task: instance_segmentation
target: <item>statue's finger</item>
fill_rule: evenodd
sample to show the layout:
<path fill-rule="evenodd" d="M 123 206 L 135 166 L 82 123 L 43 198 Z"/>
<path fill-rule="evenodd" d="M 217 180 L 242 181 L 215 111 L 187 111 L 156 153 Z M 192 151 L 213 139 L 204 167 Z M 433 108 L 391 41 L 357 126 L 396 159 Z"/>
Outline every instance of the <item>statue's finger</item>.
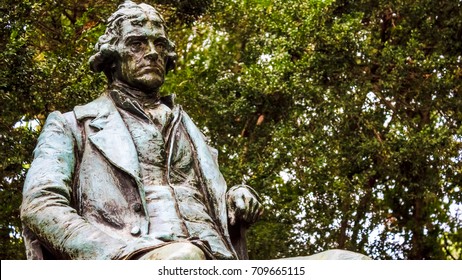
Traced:
<path fill-rule="evenodd" d="M 259 209 L 257 213 L 258 213 L 256 219 L 257 220 L 262 216 L 264 212 L 264 208 L 262 204 L 259 204 Z"/>
<path fill-rule="evenodd" d="M 247 222 L 251 222 L 250 220 L 252 216 L 253 205 L 254 203 L 253 199 L 246 196 L 245 198 L 244 196 L 245 203 L 245 207 L 243 213 L 242 219 Z"/>
<path fill-rule="evenodd" d="M 257 205 L 258 202 L 254 199 L 253 198 L 249 199 L 246 210 L 245 221 L 249 223 L 253 223 L 254 216 Z"/>
<path fill-rule="evenodd" d="M 261 205 L 257 200 L 252 211 L 252 223 L 256 222 L 260 216 L 260 212 L 262 207 L 261 206 Z"/>
<path fill-rule="evenodd" d="M 241 211 L 246 208 L 246 204 L 245 199 L 242 195 L 241 197 L 237 197 L 234 202 L 235 202 L 235 205 L 236 211 Z"/>
<path fill-rule="evenodd" d="M 230 225 L 235 225 L 236 223 L 236 214 L 233 208 L 229 208 L 228 211 L 228 217 Z"/>

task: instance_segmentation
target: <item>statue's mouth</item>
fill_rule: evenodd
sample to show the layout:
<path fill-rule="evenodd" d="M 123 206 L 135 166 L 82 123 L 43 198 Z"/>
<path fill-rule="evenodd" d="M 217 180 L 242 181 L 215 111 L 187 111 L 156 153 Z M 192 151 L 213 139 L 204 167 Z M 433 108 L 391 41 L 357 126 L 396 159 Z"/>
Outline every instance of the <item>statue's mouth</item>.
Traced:
<path fill-rule="evenodd" d="M 140 74 L 145 74 L 149 73 L 154 72 L 157 74 L 162 74 L 163 71 L 159 68 L 161 67 L 155 66 L 145 66 L 147 67 L 143 67 L 140 71 Z"/>

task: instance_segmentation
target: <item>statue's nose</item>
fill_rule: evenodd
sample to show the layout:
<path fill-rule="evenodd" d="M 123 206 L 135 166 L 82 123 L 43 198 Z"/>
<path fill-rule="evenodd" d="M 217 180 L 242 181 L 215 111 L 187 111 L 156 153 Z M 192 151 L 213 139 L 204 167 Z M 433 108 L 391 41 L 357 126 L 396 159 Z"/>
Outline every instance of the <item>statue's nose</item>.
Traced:
<path fill-rule="evenodd" d="M 155 46 L 152 42 L 149 42 L 148 52 L 146 53 L 145 57 L 150 60 L 155 61 L 158 59 L 158 53 Z"/>

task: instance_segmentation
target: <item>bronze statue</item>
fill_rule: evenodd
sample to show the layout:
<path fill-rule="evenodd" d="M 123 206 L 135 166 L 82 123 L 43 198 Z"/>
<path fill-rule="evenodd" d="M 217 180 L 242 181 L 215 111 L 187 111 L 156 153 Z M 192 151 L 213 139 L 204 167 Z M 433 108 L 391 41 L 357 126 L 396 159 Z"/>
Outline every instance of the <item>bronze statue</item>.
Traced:
<path fill-rule="evenodd" d="M 109 83 L 108 89 L 97 99 L 66 113 L 54 112 L 49 115 L 39 138 L 32 163 L 25 182 L 21 214 L 24 225 L 24 236 L 29 259 L 239 259 L 246 258 L 242 229 L 255 222 L 261 216 L 262 208 L 257 195 L 249 186 L 241 185 L 228 189 L 217 164 L 217 151 L 207 145 L 203 135 L 179 105 L 175 105 L 171 97 L 158 95 L 166 73 L 175 66 L 175 45 L 168 39 L 164 20 L 152 6 L 126 1 L 108 20 L 107 30 L 95 46 L 96 54 L 90 58 L 91 69 L 98 72 L 104 71 Z"/>

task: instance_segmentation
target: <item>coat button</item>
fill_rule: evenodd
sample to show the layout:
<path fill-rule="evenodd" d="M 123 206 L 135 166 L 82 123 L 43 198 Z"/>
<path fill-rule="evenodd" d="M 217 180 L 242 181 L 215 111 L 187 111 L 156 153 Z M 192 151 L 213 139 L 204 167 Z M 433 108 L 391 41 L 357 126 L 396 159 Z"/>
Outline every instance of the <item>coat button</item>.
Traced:
<path fill-rule="evenodd" d="M 133 206 L 133 210 L 136 212 L 140 212 L 142 208 L 141 204 L 139 203 L 135 203 Z"/>
<path fill-rule="evenodd" d="M 134 226 L 131 231 L 131 234 L 134 236 L 139 235 L 141 231 L 140 227 L 138 226 Z"/>

